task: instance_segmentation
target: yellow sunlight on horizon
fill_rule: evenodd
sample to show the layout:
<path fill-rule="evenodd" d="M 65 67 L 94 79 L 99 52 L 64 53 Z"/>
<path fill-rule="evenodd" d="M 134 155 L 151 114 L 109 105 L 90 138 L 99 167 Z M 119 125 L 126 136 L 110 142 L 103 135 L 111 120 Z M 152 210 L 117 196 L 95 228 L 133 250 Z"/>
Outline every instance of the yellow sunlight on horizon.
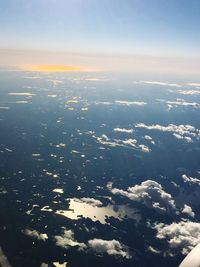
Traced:
<path fill-rule="evenodd" d="M 48 72 L 80 72 L 87 71 L 89 70 L 83 67 L 78 66 L 60 65 L 53 65 L 41 64 L 37 65 L 31 64 L 27 64 L 25 65 L 20 65 L 19 68 L 23 70 L 30 71 Z"/>

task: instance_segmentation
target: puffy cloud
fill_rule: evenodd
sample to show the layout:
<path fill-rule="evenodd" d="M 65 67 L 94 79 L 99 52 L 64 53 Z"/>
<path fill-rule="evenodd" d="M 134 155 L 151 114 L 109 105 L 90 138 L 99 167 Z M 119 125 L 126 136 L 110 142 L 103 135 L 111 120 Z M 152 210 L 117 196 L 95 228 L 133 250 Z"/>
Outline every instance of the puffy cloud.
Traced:
<path fill-rule="evenodd" d="M 11 266 L 8 260 L 1 247 L 0 248 L 0 266 L 3 267 L 11 267 Z"/>
<path fill-rule="evenodd" d="M 25 229 L 24 234 L 32 237 L 38 240 L 39 240 L 45 241 L 47 238 L 48 240 L 48 238 L 47 234 L 43 234 L 38 232 L 38 231 L 35 230 Z"/>
<path fill-rule="evenodd" d="M 97 239 L 95 238 L 88 241 L 87 244 L 76 241 L 74 237 L 74 232 L 71 230 L 66 230 L 64 227 L 63 234 L 60 236 L 56 236 L 54 237 L 56 241 L 56 245 L 67 249 L 70 247 L 78 247 L 79 250 L 93 251 L 98 254 L 102 254 L 107 253 L 108 255 L 119 256 L 127 258 L 131 258 L 127 247 L 116 240 L 109 240 Z"/>
<path fill-rule="evenodd" d="M 127 258 L 127 259 L 132 257 L 131 256 L 128 251 L 127 247 L 120 243 L 119 241 L 115 240 L 109 240 L 97 239 L 93 239 L 88 241 L 88 247 L 94 251 L 98 254 L 102 254 L 106 253 L 109 255 L 119 256 Z"/>
<path fill-rule="evenodd" d="M 114 131 L 117 132 L 129 133 L 133 133 L 133 129 L 119 128 L 114 128 Z"/>
<path fill-rule="evenodd" d="M 155 225 L 154 227 L 157 231 L 157 235 L 155 236 L 159 239 L 166 239 L 172 252 L 176 251 L 174 250 L 176 249 L 180 249 L 182 254 L 186 254 L 195 246 L 199 243 L 200 243 L 200 223 L 193 222 L 189 221 L 184 221 L 177 223 L 173 223 L 169 225 L 168 225 L 161 223 Z"/>
<path fill-rule="evenodd" d="M 190 206 L 189 206 L 185 204 L 183 210 L 182 208 L 182 213 L 186 214 L 192 217 L 196 216 L 195 215 L 195 214 Z"/>
<path fill-rule="evenodd" d="M 78 246 L 80 250 L 86 248 L 86 245 L 84 243 L 80 243 L 74 239 L 74 234 L 72 230 L 68 230 L 64 229 L 63 232 L 64 233 L 60 236 L 58 236 L 58 235 L 54 237 L 56 241 L 56 245 L 67 249 L 69 247 L 71 247 Z"/>
<path fill-rule="evenodd" d="M 182 176 L 182 180 L 183 179 L 185 183 L 189 183 L 190 185 L 194 185 L 192 184 L 200 186 L 200 179 L 191 177 L 186 175 L 187 174 L 183 174 Z"/>
<path fill-rule="evenodd" d="M 155 181 L 151 180 L 147 180 L 138 185 L 136 185 L 132 187 L 128 187 L 128 189 L 124 190 L 116 188 L 112 188 L 112 186 L 109 182 L 108 189 L 114 194 L 116 194 L 124 196 L 134 201 L 140 202 L 147 206 L 148 207 L 156 210 L 160 212 L 169 211 L 176 211 L 176 207 L 175 202 L 170 194 L 164 191 L 161 185 Z"/>
<path fill-rule="evenodd" d="M 180 267 L 199 267 L 200 265 L 200 256 L 199 258 L 200 252 L 200 244 L 198 244 L 186 257 L 183 261 L 179 266 Z"/>

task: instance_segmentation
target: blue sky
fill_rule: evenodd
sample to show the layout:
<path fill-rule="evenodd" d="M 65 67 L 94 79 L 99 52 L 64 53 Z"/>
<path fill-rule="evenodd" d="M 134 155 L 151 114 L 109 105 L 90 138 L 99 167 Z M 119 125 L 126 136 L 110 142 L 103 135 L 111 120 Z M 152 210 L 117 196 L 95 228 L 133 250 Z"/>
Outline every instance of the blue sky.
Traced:
<path fill-rule="evenodd" d="M 200 34 L 199 26 L 200 24 L 200 1 L 196 0 L 69 0 L 0 0 L 0 48 L 52 50 L 57 51 L 107 53 L 162 55 L 174 55 L 195 56 L 200 54 L 199 48 Z"/>
<path fill-rule="evenodd" d="M 0 65 L 39 64 L 60 64 L 84 66 L 94 70 L 113 70 L 158 73 L 181 73 L 185 75 L 194 74 L 199 77 L 200 71 L 200 50 L 199 46 L 200 40 L 200 0 L 0 0 Z"/>

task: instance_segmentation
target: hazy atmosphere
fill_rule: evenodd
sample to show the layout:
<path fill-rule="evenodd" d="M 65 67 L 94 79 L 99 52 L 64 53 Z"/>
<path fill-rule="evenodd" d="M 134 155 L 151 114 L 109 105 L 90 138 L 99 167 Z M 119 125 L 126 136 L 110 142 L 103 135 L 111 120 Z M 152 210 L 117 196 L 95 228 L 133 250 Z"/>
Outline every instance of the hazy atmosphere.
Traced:
<path fill-rule="evenodd" d="M 200 102 L 200 51 L 199 47 L 200 1 L 196 0 L 16 0 L 0 0 L 0 267 L 196 267 L 200 266 Z"/>

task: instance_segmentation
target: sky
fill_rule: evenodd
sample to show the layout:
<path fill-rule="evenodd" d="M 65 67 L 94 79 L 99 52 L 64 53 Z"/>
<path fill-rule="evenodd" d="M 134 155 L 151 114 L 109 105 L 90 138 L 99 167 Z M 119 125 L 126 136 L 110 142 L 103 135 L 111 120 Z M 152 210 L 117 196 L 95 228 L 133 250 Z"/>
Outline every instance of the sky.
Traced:
<path fill-rule="evenodd" d="M 181 65 L 182 60 L 194 60 L 194 70 L 197 65 L 196 59 L 200 57 L 200 33 L 199 29 L 200 21 L 200 0 L 28 0 L 0 0 L 0 54 L 3 58 L 2 62 L 11 61 L 14 52 L 13 64 L 14 62 L 32 63 L 37 58 L 41 60 L 41 56 L 33 53 L 46 52 L 46 58 L 44 63 L 48 63 L 60 57 L 59 64 L 63 64 L 61 53 L 69 56 L 70 63 L 77 62 L 77 55 L 79 55 L 79 62 L 85 63 L 83 57 L 88 59 L 92 66 L 96 60 L 96 66 L 101 65 L 98 60 L 103 56 L 109 58 L 110 63 L 113 57 L 119 58 L 119 66 L 121 63 L 121 59 L 131 57 L 130 62 L 133 61 L 133 57 L 142 58 L 146 57 L 147 61 L 154 59 L 164 61 L 166 57 L 171 60 L 171 64 L 181 58 L 179 65 Z M 14 60 L 18 51 L 18 59 Z M 122 64 L 122 68 L 126 65 Z"/>

